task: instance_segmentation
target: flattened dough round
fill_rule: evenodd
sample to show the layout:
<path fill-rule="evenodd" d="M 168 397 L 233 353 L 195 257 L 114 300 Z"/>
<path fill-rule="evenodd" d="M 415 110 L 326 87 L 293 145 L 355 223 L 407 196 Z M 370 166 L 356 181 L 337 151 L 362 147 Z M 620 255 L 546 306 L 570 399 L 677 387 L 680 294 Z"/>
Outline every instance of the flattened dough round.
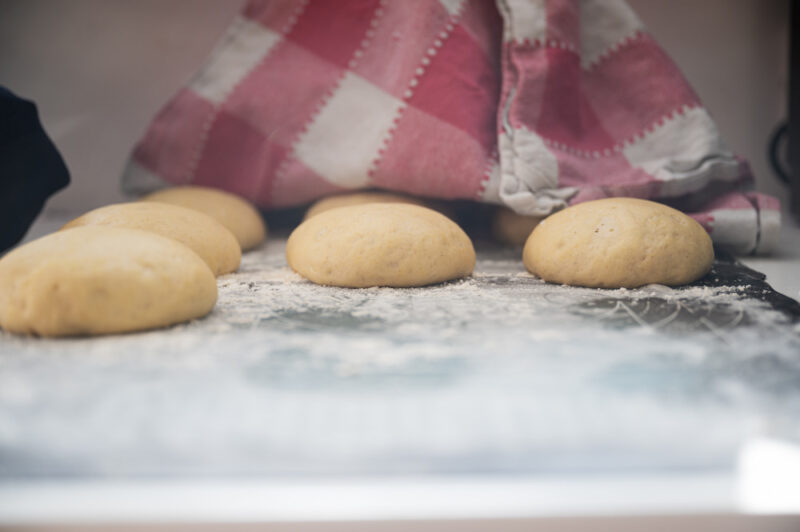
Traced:
<path fill-rule="evenodd" d="M 472 272 L 475 262 L 475 253 L 469 237 L 450 219 L 428 208 L 398 203 L 374 203 L 337 208 L 317 215 L 301 224 L 290 236 L 286 250 L 288 264 L 299 274 L 318 284 L 351 287 L 391 286 L 396 287 L 422 286 L 467 276 Z"/>
<path fill-rule="evenodd" d="M 205 187 L 191 186 L 183 186 L 160 190 L 144 197 L 140 201 L 156 202 L 176 205 L 197 210 L 215 219 L 233 233 L 244 251 L 254 248 L 265 240 L 267 233 L 267 227 L 259 213 L 253 205 L 239 196 L 217 189 Z"/>
<path fill-rule="evenodd" d="M 67 223 L 63 229 L 89 225 L 117 227 L 149 231 L 176 240 L 189 247 L 204 260 L 215 275 L 220 275 L 232 272 L 238 268 L 241 257 L 241 250 L 235 236 L 222 225 L 209 216 L 195 210 L 168 204 L 141 202 L 134 202 L 106 206 L 91 211 Z"/>
<path fill-rule="evenodd" d="M 532 216 L 527 216 L 519 214 L 506 207 L 500 207 L 495 212 L 492 219 L 492 233 L 495 239 L 505 244 L 516 246 L 523 246 L 534 229 L 544 217 Z"/>
<path fill-rule="evenodd" d="M 348 206 L 376 203 L 399 203 L 416 205 L 424 207 L 426 206 L 424 202 L 415 198 L 398 194 L 383 192 L 358 192 L 360 193 L 341 194 L 327 197 L 319 200 L 313 204 L 309 208 L 306 212 L 304 220 L 307 220 L 312 217 L 323 212 L 336 208 Z"/>
<path fill-rule="evenodd" d="M 208 266 L 189 248 L 173 240 L 145 231 L 97 226 L 87 226 L 53 233 L 15 249 L 0 260 L 0 327 L 10 332 L 51 336 L 91 335 L 134 331 L 165 326 L 203 316 L 213 308 L 217 297 L 216 281 Z"/>
<path fill-rule="evenodd" d="M 523 249 L 523 261 L 530 272 L 549 282 L 588 287 L 631 288 L 653 283 L 675 286 L 691 282 L 703 276 L 710 270 L 714 257 L 711 239 L 699 223 L 683 213 L 659 203 L 631 198 L 610 198 L 583 203 L 570 207 L 543 220 L 532 233 Z"/>

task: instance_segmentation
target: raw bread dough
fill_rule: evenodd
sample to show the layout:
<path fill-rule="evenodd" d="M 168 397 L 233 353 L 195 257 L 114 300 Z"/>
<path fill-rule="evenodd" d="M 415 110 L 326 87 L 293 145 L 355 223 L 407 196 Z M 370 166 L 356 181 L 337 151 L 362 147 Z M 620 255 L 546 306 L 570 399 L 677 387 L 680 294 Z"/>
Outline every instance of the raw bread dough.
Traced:
<path fill-rule="evenodd" d="M 523 249 L 523 260 L 529 271 L 549 282 L 589 287 L 632 288 L 653 283 L 675 286 L 691 282 L 703 276 L 710 270 L 714 257 L 711 239 L 699 223 L 681 212 L 658 203 L 632 198 L 612 198 L 587 202 L 570 207 L 543 220 L 532 233 Z"/>
<path fill-rule="evenodd" d="M 510 209 L 505 207 L 500 207 L 495 210 L 492 221 L 492 233 L 495 239 L 505 244 L 516 246 L 523 246 L 533 230 L 543 218 L 538 216 L 527 216 L 518 214 Z"/>
<path fill-rule="evenodd" d="M 259 213 L 252 204 L 238 196 L 221 190 L 211 188 L 194 186 L 183 186 L 160 190 L 142 198 L 141 201 L 167 203 L 197 210 L 209 215 L 231 231 L 239 242 L 241 249 L 245 251 L 254 248 L 265 240 L 267 233 L 267 228 Z"/>
<path fill-rule="evenodd" d="M 467 276 L 472 272 L 475 262 L 475 253 L 469 237 L 450 219 L 428 208 L 399 203 L 374 203 L 337 208 L 317 215 L 301 224 L 290 236 L 286 247 L 287 262 L 296 272 L 318 284 L 351 287 L 390 286 L 397 287 L 421 286 Z"/>
<path fill-rule="evenodd" d="M 304 219 L 307 220 L 316 215 L 331 209 L 347 206 L 375 203 L 399 203 L 416 205 L 424 207 L 426 206 L 424 202 L 412 197 L 397 194 L 381 192 L 362 192 L 358 193 L 343 194 L 327 197 L 319 200 L 312 205 L 307 211 Z"/>
<path fill-rule="evenodd" d="M 165 326 L 203 316 L 213 308 L 217 297 L 216 280 L 206 264 L 187 247 L 174 240 L 149 232 L 131 229 L 90 226 L 60 231 L 31 242 L 12 251 L 0 260 L 0 327 L 10 332 L 54 336 L 91 335 L 133 331 Z"/>
<path fill-rule="evenodd" d="M 232 272 L 238 268 L 241 257 L 241 250 L 235 236 L 222 225 L 209 216 L 195 210 L 168 204 L 149 202 L 135 202 L 105 206 L 89 212 L 67 223 L 63 229 L 88 225 L 98 225 L 143 230 L 153 232 L 178 241 L 190 248 L 204 260 L 215 275 L 220 275 Z"/>

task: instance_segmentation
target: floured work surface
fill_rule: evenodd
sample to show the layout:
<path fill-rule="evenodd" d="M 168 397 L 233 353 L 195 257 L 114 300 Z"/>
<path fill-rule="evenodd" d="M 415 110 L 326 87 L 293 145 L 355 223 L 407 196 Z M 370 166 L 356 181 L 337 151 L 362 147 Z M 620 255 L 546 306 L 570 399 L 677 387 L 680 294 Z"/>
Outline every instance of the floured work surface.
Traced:
<path fill-rule="evenodd" d="M 546 284 L 525 273 L 518 252 L 478 245 L 478 263 L 472 279 L 417 289 L 341 289 L 311 285 L 286 269 L 281 240 L 245 255 L 240 273 L 219 278 L 220 295 L 217 307 L 207 319 L 153 332 L 91 339 L 45 340 L 0 334 L 0 479 L 59 477 L 132 477 L 145 476 L 442 473 L 573 473 L 731 470 L 740 444 L 757 435 L 800 440 L 800 336 L 798 304 L 771 291 L 756 273 L 729 262 L 718 262 L 713 273 L 696 286 L 675 289 L 655 285 L 636 290 L 579 289 Z"/>

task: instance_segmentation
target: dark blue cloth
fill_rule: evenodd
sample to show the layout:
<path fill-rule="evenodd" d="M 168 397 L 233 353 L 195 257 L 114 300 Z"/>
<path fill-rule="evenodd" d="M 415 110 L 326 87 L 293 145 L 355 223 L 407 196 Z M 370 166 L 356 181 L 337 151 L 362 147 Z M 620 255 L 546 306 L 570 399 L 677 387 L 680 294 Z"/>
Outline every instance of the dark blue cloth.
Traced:
<path fill-rule="evenodd" d="M 69 184 L 69 172 L 61 156 L 41 125 L 35 104 L 16 96 L 5 88 L 0 87 L 0 253 L 20 241 L 50 196 Z"/>

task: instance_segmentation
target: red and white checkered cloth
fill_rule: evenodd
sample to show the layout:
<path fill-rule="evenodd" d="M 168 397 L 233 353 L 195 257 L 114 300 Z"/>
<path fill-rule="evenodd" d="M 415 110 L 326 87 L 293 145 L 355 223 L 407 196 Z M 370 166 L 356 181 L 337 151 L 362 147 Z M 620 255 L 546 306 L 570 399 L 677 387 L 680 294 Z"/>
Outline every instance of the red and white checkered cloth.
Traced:
<path fill-rule="evenodd" d="M 375 187 L 440 198 L 465 198 L 508 205 L 520 213 L 542 215 L 572 203 L 610 196 L 630 196 L 662 200 L 689 212 L 709 230 L 715 243 L 741 253 L 769 251 L 776 243 L 780 221 L 778 200 L 751 191 L 753 179 L 746 162 L 733 155 L 724 145 L 713 121 L 679 71 L 644 29 L 634 12 L 621 0 L 250 0 L 198 74 L 159 112 L 133 154 L 124 176 L 125 189 L 140 193 L 169 184 L 195 184 L 224 188 L 265 207 L 296 205 L 343 190 Z"/>

